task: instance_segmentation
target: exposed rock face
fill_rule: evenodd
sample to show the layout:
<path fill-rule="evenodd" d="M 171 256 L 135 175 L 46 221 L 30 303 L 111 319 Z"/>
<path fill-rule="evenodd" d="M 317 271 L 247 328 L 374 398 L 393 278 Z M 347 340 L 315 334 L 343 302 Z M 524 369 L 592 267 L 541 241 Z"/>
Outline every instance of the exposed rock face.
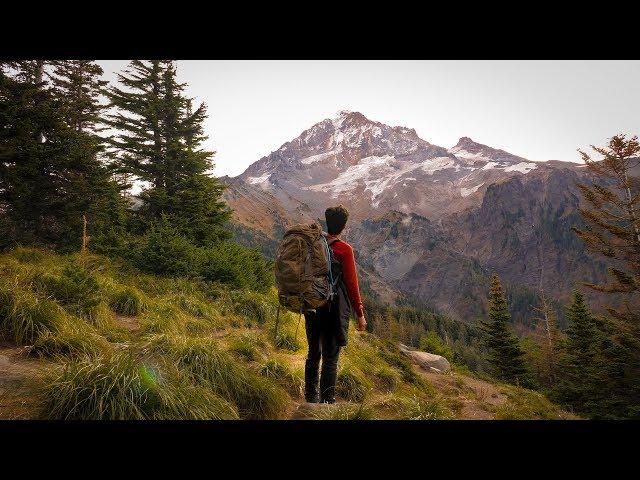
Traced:
<path fill-rule="evenodd" d="M 439 355 L 429 353 L 421 351 L 414 350 L 400 343 L 399 346 L 401 352 L 406 355 L 423 368 L 427 370 L 433 371 L 436 373 L 446 373 L 450 371 L 451 367 L 449 361 L 445 358 Z"/>

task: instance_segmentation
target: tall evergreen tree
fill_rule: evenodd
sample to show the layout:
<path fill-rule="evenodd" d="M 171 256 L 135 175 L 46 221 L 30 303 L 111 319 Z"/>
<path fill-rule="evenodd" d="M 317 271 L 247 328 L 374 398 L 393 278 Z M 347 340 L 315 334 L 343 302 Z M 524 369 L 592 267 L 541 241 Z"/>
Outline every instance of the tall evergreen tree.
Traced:
<path fill-rule="evenodd" d="M 485 336 L 485 344 L 489 352 L 489 362 L 491 366 L 492 373 L 495 377 L 507 382 L 527 386 L 531 383 L 524 360 L 524 353 L 519 344 L 518 338 L 510 331 L 508 324 L 511 318 L 502 285 L 498 276 L 493 273 L 489 298 L 489 310 L 488 319 L 482 321 L 481 326 Z"/>
<path fill-rule="evenodd" d="M 601 383 L 599 392 L 605 384 L 609 390 L 608 398 L 599 403 L 602 411 L 613 410 L 612 400 L 618 402 L 616 411 L 620 412 L 627 408 L 625 416 L 636 415 L 640 404 L 640 317 L 637 307 L 640 303 L 640 201 L 640 178 L 637 174 L 637 168 L 640 164 L 640 143 L 636 136 L 628 139 L 623 135 L 616 135 L 610 139 L 606 147 L 591 146 L 602 158 L 596 159 L 584 152 L 579 151 L 588 169 L 594 174 L 595 180 L 592 184 L 578 185 L 586 204 L 579 212 L 587 225 L 583 228 L 573 228 L 589 250 L 604 257 L 609 265 L 609 282 L 602 284 L 585 283 L 588 287 L 606 293 L 615 294 L 625 299 L 621 307 L 605 306 L 612 318 L 601 319 L 603 338 L 603 355 L 607 360 L 600 371 L 605 371 L 613 368 L 618 373 L 609 375 L 607 383 Z M 591 395 L 598 395 L 598 390 Z"/>
<path fill-rule="evenodd" d="M 567 310 L 567 316 L 569 323 L 565 348 L 565 354 L 562 364 L 561 377 L 555 390 L 557 398 L 564 403 L 572 405 L 579 412 L 585 411 L 585 404 L 591 401 L 597 385 L 594 384 L 597 371 L 601 368 L 599 352 L 600 334 L 593 316 L 585 303 L 583 293 L 575 291 L 572 303 Z"/>
<path fill-rule="evenodd" d="M 583 294 L 576 290 L 572 303 L 566 311 L 569 321 L 563 359 L 560 365 L 558 382 L 552 392 L 554 399 L 575 409 L 578 413 L 597 418 L 627 418 L 640 416 L 640 401 L 637 378 L 633 373 L 635 369 L 632 352 L 616 339 L 619 333 L 614 324 L 605 318 L 594 315 L 587 306 Z"/>
<path fill-rule="evenodd" d="M 184 91 L 186 85 L 177 81 L 176 67 L 173 61 L 141 61 L 135 60 L 118 78 L 124 88 L 114 87 L 110 89 L 108 95 L 116 112 L 110 115 L 109 124 L 119 131 L 111 143 L 118 153 L 118 158 L 123 172 L 128 172 L 149 185 L 140 195 L 143 205 L 139 211 L 144 228 L 148 228 L 150 224 L 163 218 L 179 229 L 180 233 L 197 245 L 207 245 L 228 237 L 229 233 L 223 226 L 231 214 L 221 199 L 223 187 L 210 173 L 213 167 L 213 152 L 202 149 L 202 142 L 207 138 L 203 132 L 203 124 L 206 117 L 206 107 L 202 103 L 194 112 L 191 99 L 185 96 Z"/>
<path fill-rule="evenodd" d="M 52 95 L 66 125 L 66 135 L 70 146 L 64 214 L 67 218 L 65 223 L 69 226 L 69 242 L 74 244 L 84 220 L 88 222 L 89 232 L 96 234 L 104 232 L 107 228 L 122 226 L 124 219 L 124 202 L 120 195 L 120 189 L 113 176 L 113 169 L 104 154 L 105 147 L 103 138 L 99 135 L 104 129 L 102 114 L 105 107 L 99 102 L 107 82 L 101 79 L 103 72 L 102 68 L 92 60 L 64 60 L 54 62 L 51 75 Z"/>
<path fill-rule="evenodd" d="M 587 225 L 584 229 L 573 228 L 590 250 L 607 258 L 610 264 L 610 281 L 605 285 L 586 284 L 590 287 L 603 292 L 628 294 L 629 303 L 623 309 L 609 308 L 610 314 L 622 323 L 621 327 L 634 329 L 640 332 L 640 315 L 634 307 L 640 299 L 640 199 L 640 178 L 634 175 L 635 167 L 640 166 L 640 143 L 636 137 L 627 140 L 624 135 L 618 135 L 611 138 L 606 148 L 591 146 L 594 150 L 602 156 L 600 160 L 593 159 L 585 152 L 579 151 L 589 170 L 598 178 L 592 185 L 583 184 L 579 185 L 582 194 L 587 203 L 586 207 L 579 210 Z"/>
<path fill-rule="evenodd" d="M 0 208 L 5 214 L 3 242 L 5 246 L 17 242 L 67 248 L 79 246 L 82 240 L 82 215 L 110 211 L 104 206 L 117 204 L 117 191 L 110 189 L 108 174 L 101 167 L 96 157 L 96 143 L 91 135 L 86 135 L 71 128 L 66 105 L 72 105 L 75 97 L 72 91 L 62 92 L 45 77 L 53 66 L 42 61 L 20 61 L 3 64 L 0 73 Z"/>

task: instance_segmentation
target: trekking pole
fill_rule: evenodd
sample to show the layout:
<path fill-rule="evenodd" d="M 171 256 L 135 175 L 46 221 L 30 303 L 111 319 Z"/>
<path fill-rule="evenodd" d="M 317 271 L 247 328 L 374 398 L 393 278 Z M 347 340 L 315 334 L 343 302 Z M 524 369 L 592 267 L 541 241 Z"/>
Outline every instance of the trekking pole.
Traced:
<path fill-rule="evenodd" d="M 298 330 L 302 315 L 302 311 L 301 310 L 298 322 L 296 327 L 295 336 L 295 342 L 297 345 L 297 342 Z"/>
<path fill-rule="evenodd" d="M 280 306 L 278 303 L 277 311 L 277 315 L 275 323 L 274 334 L 274 339 L 278 340 L 277 339 L 278 329 L 279 322 L 279 318 Z"/>

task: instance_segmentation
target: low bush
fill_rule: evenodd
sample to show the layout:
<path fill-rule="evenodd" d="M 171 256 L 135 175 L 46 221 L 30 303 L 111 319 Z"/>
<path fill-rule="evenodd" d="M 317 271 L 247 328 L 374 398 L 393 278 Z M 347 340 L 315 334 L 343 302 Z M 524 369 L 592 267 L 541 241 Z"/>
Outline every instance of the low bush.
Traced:
<path fill-rule="evenodd" d="M 419 343 L 419 349 L 426 352 L 442 356 L 451 362 L 454 360 L 454 353 L 453 349 L 443 342 L 443 340 L 434 331 L 430 331 L 425 335 L 421 336 Z"/>
<path fill-rule="evenodd" d="M 235 243 L 222 241 L 205 247 L 193 245 L 188 238 L 181 235 L 178 229 L 170 225 L 168 221 L 162 220 L 154 224 L 147 235 L 137 242 L 140 246 L 124 256 L 143 271 L 156 274 L 194 278 L 198 277 L 210 282 L 219 282 L 237 289 L 249 289 L 265 293 L 273 284 L 272 266 L 270 261 L 266 260 L 257 249 L 251 249 Z"/>

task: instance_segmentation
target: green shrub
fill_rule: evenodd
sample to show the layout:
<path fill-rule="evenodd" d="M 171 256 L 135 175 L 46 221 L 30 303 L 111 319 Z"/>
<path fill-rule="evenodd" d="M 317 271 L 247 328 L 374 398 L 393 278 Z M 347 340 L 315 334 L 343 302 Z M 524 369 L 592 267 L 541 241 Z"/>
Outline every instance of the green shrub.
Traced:
<path fill-rule="evenodd" d="M 419 349 L 426 352 L 442 356 L 451 362 L 454 358 L 454 353 L 453 349 L 443 342 L 441 338 L 433 331 L 429 331 L 426 335 L 421 336 L 419 343 Z"/>
<path fill-rule="evenodd" d="M 336 384 L 336 394 L 340 397 L 346 400 L 356 402 L 362 402 L 372 388 L 372 384 L 364 375 L 361 371 L 349 363 L 345 363 L 339 371 Z"/>
<path fill-rule="evenodd" d="M 196 247 L 186 238 L 181 235 L 166 219 L 152 224 L 149 234 L 140 240 L 141 247 L 132 253 L 129 257 L 137 267 L 145 271 L 157 274 L 176 276 L 194 276 L 199 270 L 199 260 Z"/>
<path fill-rule="evenodd" d="M 96 277 L 79 265 L 72 264 L 65 266 L 61 275 L 55 275 L 44 273 L 37 276 L 34 282 L 38 290 L 52 297 L 67 307 L 74 313 L 81 315 L 85 315 L 101 301 L 99 284 Z"/>
<path fill-rule="evenodd" d="M 42 417 L 52 419 L 126 420 L 163 419 L 228 419 L 237 418 L 235 411 L 229 404 L 206 389 L 196 386 L 190 386 L 176 378 L 172 384 L 171 379 L 163 377 L 159 372 L 139 362 L 127 353 L 123 352 L 99 358 L 84 358 L 69 362 L 62 368 L 57 370 L 44 382 L 43 395 L 45 402 Z"/>
<path fill-rule="evenodd" d="M 272 266 L 262 255 L 258 250 L 249 248 L 230 242 L 223 242 L 215 246 L 199 250 L 201 262 L 200 274 L 205 280 L 221 282 L 237 289 L 247 288 L 259 292 L 267 292 L 273 284 Z"/>
<path fill-rule="evenodd" d="M 273 284 L 272 264 L 256 249 L 251 249 L 232 242 L 220 242 L 206 247 L 196 246 L 166 219 L 153 223 L 149 233 L 138 241 L 141 247 L 133 249 L 126 257 L 136 266 L 142 270 L 156 274 L 194 278 L 199 277 L 211 282 L 219 282 L 237 289 L 246 288 L 260 292 L 266 292 Z"/>

